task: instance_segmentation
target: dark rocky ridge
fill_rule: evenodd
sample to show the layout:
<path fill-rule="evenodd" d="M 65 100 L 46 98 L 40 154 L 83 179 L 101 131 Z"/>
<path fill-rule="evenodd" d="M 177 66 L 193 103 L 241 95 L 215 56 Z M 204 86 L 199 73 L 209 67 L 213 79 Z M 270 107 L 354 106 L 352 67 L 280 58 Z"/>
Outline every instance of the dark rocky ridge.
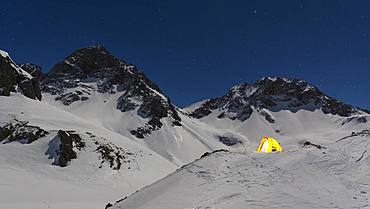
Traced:
<path fill-rule="evenodd" d="M 351 106 L 328 96 L 323 93 L 317 88 L 303 80 L 282 78 L 281 77 L 273 78 L 266 77 L 258 81 L 254 84 L 243 83 L 230 89 L 228 93 L 224 96 L 206 101 L 197 109 L 190 113 L 190 116 L 197 118 L 201 118 L 209 115 L 213 111 L 217 109 L 221 111 L 221 113 L 218 118 L 222 118 L 227 117 L 233 120 L 237 119 L 243 121 L 249 118 L 252 113 L 254 108 L 258 111 L 271 123 L 275 122 L 273 118 L 265 109 L 272 111 L 288 110 L 295 112 L 301 109 L 311 110 L 320 109 L 326 114 L 334 114 L 345 117 L 362 112 L 362 110 Z"/>
<path fill-rule="evenodd" d="M 41 66 L 35 64 L 29 63 L 25 63 L 23 64 L 19 64 L 19 67 L 26 71 L 27 72 L 36 79 L 40 82 L 45 76 L 42 70 Z"/>
<path fill-rule="evenodd" d="M 3 51 L 0 57 L 0 96 L 10 96 L 10 92 L 15 92 L 19 91 L 24 95 L 32 99 L 36 99 L 41 100 L 42 97 L 39 83 L 37 79 L 28 77 L 26 72 L 22 72 L 23 70 L 16 65 L 8 55 Z"/>
<path fill-rule="evenodd" d="M 148 118 L 149 122 L 143 126 L 131 131 L 132 134 L 139 138 L 144 138 L 144 136 L 162 127 L 161 118 L 167 117 L 171 119 L 174 125 L 181 125 L 181 120 L 175 108 L 171 103 L 168 97 L 164 95 L 160 88 L 145 76 L 145 74 L 137 69 L 134 65 L 125 63 L 125 62 L 115 57 L 106 49 L 102 45 L 98 45 L 77 50 L 67 57 L 61 62 L 55 65 L 42 81 L 42 91 L 55 95 L 55 100 L 59 100 L 65 105 L 69 105 L 75 102 L 87 100 L 93 92 L 117 94 L 121 94 L 117 101 L 117 109 L 123 112 L 137 110 L 137 114 L 143 118 Z M 96 87 L 88 83 L 97 83 Z"/>
<path fill-rule="evenodd" d="M 29 144 L 35 141 L 40 138 L 45 136 L 50 133 L 46 131 L 37 126 L 35 126 L 29 125 L 27 121 L 21 121 L 15 120 L 14 122 L 10 122 L 6 124 L 6 125 L 2 127 L 0 125 L 0 142 L 3 143 L 7 143 L 14 142 L 14 141 L 26 144 Z"/>

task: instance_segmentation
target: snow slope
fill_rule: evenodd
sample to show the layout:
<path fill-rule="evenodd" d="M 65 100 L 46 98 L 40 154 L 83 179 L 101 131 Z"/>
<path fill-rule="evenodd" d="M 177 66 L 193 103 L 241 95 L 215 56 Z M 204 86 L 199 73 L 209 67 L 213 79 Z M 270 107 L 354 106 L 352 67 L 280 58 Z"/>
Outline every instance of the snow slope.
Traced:
<path fill-rule="evenodd" d="M 303 148 L 301 144 L 296 143 L 295 148 L 279 153 L 262 154 L 254 152 L 244 153 L 216 152 L 184 167 L 160 181 L 115 204 L 111 209 L 182 209 L 187 208 L 191 209 L 256 208 L 369 208 L 370 179 L 369 175 L 370 171 L 369 146 L 370 134 L 339 139 L 327 144 L 325 149 L 319 149 L 313 146 Z"/>
<path fill-rule="evenodd" d="M 130 113 L 122 113 L 115 108 L 116 104 L 115 99 L 118 95 L 104 94 L 97 93 L 85 102 L 73 104 L 67 107 L 59 104 L 49 95 L 45 94 L 43 101 L 36 101 L 15 93 L 8 97 L 0 97 L 0 127 L 13 120 L 26 121 L 49 132 L 50 134 L 30 144 L 24 144 L 17 142 L 0 144 L 0 185 L 4 185 L 0 189 L 0 208 L 18 209 L 22 208 L 33 209 L 51 208 L 56 209 L 73 208 L 84 209 L 103 208 L 107 202 L 113 202 L 142 188 L 171 173 L 181 165 L 188 163 L 201 156 L 205 152 L 227 147 L 215 140 L 218 131 L 181 114 L 183 125 L 175 128 L 163 120 L 165 127 L 144 139 L 137 139 L 129 133 L 130 124 L 134 126 L 143 121 L 136 114 Z M 53 165 L 53 159 L 49 159 L 47 152 L 50 148 L 50 144 L 59 129 L 76 131 L 85 141 L 87 145 L 85 150 L 78 152 L 78 157 L 70 162 L 68 166 L 63 168 Z M 138 155 L 132 162 L 117 171 L 104 164 L 100 169 L 100 159 L 96 152 L 96 146 L 88 133 L 103 138 L 116 146 Z"/>
<path fill-rule="evenodd" d="M 107 129 L 92 122 L 81 118 L 48 104 L 27 98 L 19 94 L 14 94 L 9 97 L 0 97 L 0 126 L 7 122 L 16 120 L 27 121 L 48 131 L 50 134 L 29 144 L 24 144 L 16 142 L 0 144 L 0 208 L 9 208 L 19 209 L 23 208 L 32 209 L 51 208 L 55 209 L 76 208 L 103 208 L 108 200 L 114 201 L 124 195 L 128 195 L 142 187 L 151 183 L 174 171 L 177 167 L 156 153 L 124 136 Z M 52 165 L 53 159 L 48 159 L 47 151 L 52 148 L 50 142 L 55 136 L 58 129 L 67 130 L 74 130 L 85 140 L 86 148 L 78 153 L 78 158 L 71 161 L 67 167 Z M 101 167 L 99 156 L 96 152 L 96 145 L 87 132 L 97 136 L 96 140 L 102 143 L 110 143 L 136 155 L 131 158 L 131 162 L 124 165 L 117 171 L 105 164 Z"/>
<path fill-rule="evenodd" d="M 117 109 L 117 100 L 120 96 L 120 93 L 114 94 L 93 92 L 90 96 L 89 100 L 77 102 L 67 106 L 63 105 L 59 101 L 55 101 L 53 96 L 47 93 L 44 94 L 44 102 L 48 103 L 62 109 L 66 110 L 72 114 L 87 120 L 121 135 L 128 137 L 132 140 L 142 144 L 155 151 L 176 165 L 180 166 L 191 162 L 206 152 L 222 148 L 227 150 L 227 147 L 218 141 L 216 136 L 219 131 L 187 116 L 180 113 L 179 115 L 182 121 L 182 126 L 175 126 L 171 125 L 171 121 L 166 118 L 160 119 L 164 126 L 159 130 L 154 132 L 142 139 L 138 139 L 129 132 L 129 131 L 146 123 L 149 119 L 138 117 L 136 110 L 126 112 L 122 112 Z"/>

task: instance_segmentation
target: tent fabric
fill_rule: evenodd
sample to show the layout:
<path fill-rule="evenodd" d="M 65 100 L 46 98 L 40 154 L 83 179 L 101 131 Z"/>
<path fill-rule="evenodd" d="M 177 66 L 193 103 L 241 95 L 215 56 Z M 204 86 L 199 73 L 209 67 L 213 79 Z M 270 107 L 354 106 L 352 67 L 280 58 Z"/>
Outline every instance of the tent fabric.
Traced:
<path fill-rule="evenodd" d="M 257 152 L 281 152 L 282 150 L 282 148 L 277 140 L 273 138 L 269 137 L 263 137 L 258 148 Z"/>

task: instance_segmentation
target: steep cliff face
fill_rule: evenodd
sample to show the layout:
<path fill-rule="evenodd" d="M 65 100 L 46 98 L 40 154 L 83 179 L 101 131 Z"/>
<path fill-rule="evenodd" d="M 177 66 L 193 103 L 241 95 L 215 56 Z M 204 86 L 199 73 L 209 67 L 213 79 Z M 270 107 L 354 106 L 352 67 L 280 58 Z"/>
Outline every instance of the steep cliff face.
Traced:
<path fill-rule="evenodd" d="M 27 97 L 32 99 L 36 99 L 41 100 L 42 97 L 39 82 L 28 73 L 15 64 L 7 52 L 0 51 L 0 96 L 10 96 L 10 92 L 20 92 Z"/>

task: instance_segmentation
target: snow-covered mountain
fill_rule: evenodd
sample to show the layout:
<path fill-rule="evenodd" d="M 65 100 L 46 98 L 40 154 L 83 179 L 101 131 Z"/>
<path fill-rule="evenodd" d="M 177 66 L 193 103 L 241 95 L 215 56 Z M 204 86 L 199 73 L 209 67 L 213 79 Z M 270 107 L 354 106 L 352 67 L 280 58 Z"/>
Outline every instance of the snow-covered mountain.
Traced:
<path fill-rule="evenodd" d="M 115 100 L 117 109 L 123 113 L 135 110 L 138 116 L 144 119 L 148 119 L 146 123 L 138 127 L 132 128 L 131 133 L 140 139 L 163 126 L 161 119 L 166 118 L 175 126 L 181 126 L 181 119 L 168 97 L 164 95 L 160 88 L 151 81 L 133 65 L 124 62 L 116 58 L 102 46 L 99 45 L 80 49 L 74 52 L 61 62 L 55 65 L 42 81 L 42 91 L 54 96 L 54 100 L 59 101 L 66 106 L 74 104 L 79 104 L 87 100 L 92 99 L 95 94 L 103 94 L 120 95 Z"/>
<path fill-rule="evenodd" d="M 198 128 L 204 125 L 184 115 L 172 104 L 170 100 L 155 83 L 148 79 L 144 73 L 138 70 L 136 66 L 127 63 L 115 57 L 101 45 L 97 45 L 77 50 L 67 57 L 61 62 L 55 65 L 42 81 L 42 88 L 45 101 L 82 118 L 86 119 L 110 130 L 130 138 L 135 141 L 142 143 L 177 165 L 182 165 L 190 162 L 207 151 L 223 148 L 223 144 L 219 143 L 213 136 L 216 131 L 204 131 Z"/>
<path fill-rule="evenodd" d="M 218 204 L 185 204 L 187 197 L 198 194 L 200 202 L 210 199 L 224 188 L 223 178 L 234 182 L 237 168 L 246 169 L 259 162 L 268 167 L 272 159 L 277 162 L 276 169 L 297 169 L 292 163 L 312 157 L 336 163 L 335 154 L 341 152 L 335 141 L 347 136 L 356 146 L 355 156 L 365 150 L 360 147 L 367 141 L 359 138 L 367 135 L 360 131 L 368 129 L 370 117 L 366 111 L 343 103 L 322 93 L 315 87 L 302 80 L 266 77 L 253 84 L 243 84 L 233 87 L 225 96 L 200 102 L 183 109 L 176 107 L 160 88 L 135 66 L 117 58 L 101 45 L 77 49 L 56 65 L 45 76 L 39 66 L 34 64 L 16 64 L 6 52 L 1 51 L 0 62 L 0 175 L 0 208 L 55 208 L 102 209 L 106 204 L 128 196 L 168 175 L 168 177 L 113 206 L 124 208 L 141 208 L 134 202 L 144 194 L 143 205 L 150 208 L 175 208 L 185 206 L 190 208 L 225 207 Z M 283 153 L 266 157 L 254 153 L 260 139 L 265 135 L 276 137 L 283 147 Z M 209 176 L 211 186 L 220 185 L 220 190 L 215 189 L 204 198 L 197 192 L 204 192 L 203 187 L 197 191 L 194 186 L 202 185 Z M 322 158 L 314 144 L 334 151 L 332 155 Z M 186 192 L 176 190 L 183 181 L 194 181 L 185 187 Z M 171 199 L 171 191 L 184 195 L 184 199 Z M 221 149 L 225 151 L 212 154 L 192 163 L 206 153 Z M 264 173 L 262 167 L 255 166 L 254 175 Z M 168 205 L 162 205 L 162 198 L 170 198 Z M 240 185 L 231 189 L 240 190 L 247 187 Z M 351 154 L 345 151 L 343 157 L 350 158 Z M 300 184 L 311 177 L 305 176 L 301 179 Z M 363 163 L 357 168 L 367 170 Z M 200 181 L 187 173 L 201 177 Z M 153 196 L 152 190 L 162 192 Z M 318 174 L 320 170 L 313 170 L 312 174 Z M 293 178 L 302 173 L 292 173 Z M 363 173 L 353 173 L 360 178 Z M 231 204 L 235 209 L 237 202 Z M 184 164 L 189 164 L 177 171 Z M 165 191 L 158 190 L 157 185 Z"/>
<path fill-rule="evenodd" d="M 133 65 L 126 64 L 112 55 L 102 46 L 95 46 L 77 50 L 57 65 L 44 77 L 33 78 L 30 73 L 36 76 L 40 69 L 35 65 L 21 65 L 22 68 L 13 62 L 6 52 L 2 52 L 0 71 L 0 84 L 2 92 L 0 99 L 0 182 L 0 208 L 103 208 L 108 201 L 113 202 L 124 195 L 128 195 L 174 171 L 179 166 L 193 161 L 205 152 L 226 147 L 213 136 L 218 130 L 208 129 L 205 124 L 191 119 L 174 106 L 158 87 Z M 41 79 L 42 99 L 31 94 L 38 85 Z"/>
<path fill-rule="evenodd" d="M 344 103 L 328 96 L 303 80 L 265 77 L 254 84 L 243 84 L 235 86 L 225 96 L 196 103 L 183 110 L 193 117 L 224 134 L 218 140 L 233 148 L 231 152 L 223 151 L 209 154 L 198 160 L 185 166 L 163 179 L 137 192 L 131 196 L 125 197 L 113 205 L 109 209 L 127 208 L 134 209 L 158 208 L 163 209 L 190 208 L 194 209 L 217 208 L 367 208 L 369 204 L 368 195 L 370 191 L 367 186 L 370 182 L 367 175 L 370 171 L 368 153 L 370 117 L 367 111 Z M 260 139 L 266 135 L 275 137 L 283 148 L 283 153 L 263 154 L 256 152 Z"/>
<path fill-rule="evenodd" d="M 263 136 L 268 135 L 295 141 L 297 137 L 301 137 L 310 136 L 314 133 L 320 134 L 328 131 L 342 129 L 350 122 L 362 127 L 367 125 L 368 120 L 365 115 L 368 115 L 368 111 L 346 104 L 321 92 L 319 89 L 303 80 L 278 77 L 272 78 L 268 76 L 257 81 L 253 84 L 248 84 L 244 83 L 233 87 L 223 96 L 197 103 L 185 109 L 189 115 L 200 120 L 210 126 L 229 133 L 236 138 L 244 139 L 247 143 L 251 142 L 255 146 Z"/>
<path fill-rule="evenodd" d="M 261 110 L 267 121 L 274 123 L 273 119 L 267 112 L 263 112 L 262 110 L 266 109 L 270 111 L 277 112 L 283 110 L 288 110 L 292 112 L 296 112 L 299 110 L 310 110 L 321 109 L 323 113 L 337 115 L 347 117 L 356 114 L 364 113 L 364 111 L 330 97 L 321 92 L 319 89 L 303 80 L 282 78 L 282 77 L 265 77 L 253 84 L 242 83 L 231 88 L 227 94 L 219 98 L 211 99 L 197 105 L 200 106 L 192 111 L 190 115 L 196 118 L 201 118 L 209 116 L 214 110 L 219 110 L 220 114 L 216 117 L 220 119 L 227 117 L 228 119 L 244 121 L 250 117 L 254 109 Z"/>

